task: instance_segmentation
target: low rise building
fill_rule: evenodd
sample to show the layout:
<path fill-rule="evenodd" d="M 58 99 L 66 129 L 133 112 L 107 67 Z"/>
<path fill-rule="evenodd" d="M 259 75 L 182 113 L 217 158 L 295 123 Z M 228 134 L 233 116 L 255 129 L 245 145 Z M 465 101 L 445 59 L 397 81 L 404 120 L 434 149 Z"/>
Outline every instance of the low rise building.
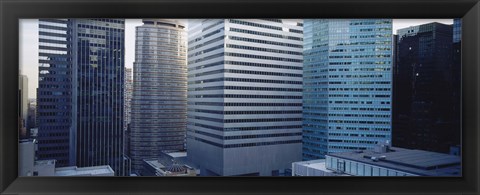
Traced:
<path fill-rule="evenodd" d="M 102 166 L 82 167 L 70 166 L 72 167 L 66 167 L 56 168 L 55 171 L 54 176 L 115 176 L 115 173 L 112 168 L 108 165 L 102 165 Z"/>
<path fill-rule="evenodd" d="M 152 159 L 143 159 L 143 168 L 141 174 L 143 176 L 195 176 L 200 174 L 199 169 L 195 168 L 195 165 L 188 161 L 186 151 L 171 151 L 169 152 L 162 152 L 158 158 Z"/>
<path fill-rule="evenodd" d="M 56 168 L 56 160 L 52 159 L 46 160 L 36 160 L 35 157 L 37 143 L 36 140 L 21 140 L 19 144 L 19 170 L 18 175 L 21 176 L 114 176 L 115 174 L 112 168 L 108 165 L 85 167 L 81 167 L 73 166 Z"/>
<path fill-rule="evenodd" d="M 325 159 L 298 162 L 292 163 L 292 176 L 339 176 L 343 175 L 358 176 L 461 176 L 461 158 L 458 156 L 420 150 L 416 150 L 392 147 L 388 145 L 380 145 L 372 150 L 368 150 L 349 152 L 328 154 Z"/>

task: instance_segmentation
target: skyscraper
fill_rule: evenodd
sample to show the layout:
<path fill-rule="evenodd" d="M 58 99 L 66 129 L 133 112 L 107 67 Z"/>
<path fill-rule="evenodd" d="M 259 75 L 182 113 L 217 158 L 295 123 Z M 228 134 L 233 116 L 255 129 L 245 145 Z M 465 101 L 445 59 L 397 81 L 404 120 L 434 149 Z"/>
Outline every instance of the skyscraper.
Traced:
<path fill-rule="evenodd" d="M 37 100 L 35 99 L 29 99 L 28 106 L 28 110 L 27 125 L 29 129 L 32 128 L 37 128 Z"/>
<path fill-rule="evenodd" d="M 37 107 L 38 143 L 38 155 L 39 159 L 56 159 L 56 163 L 57 167 L 72 166 L 76 164 L 75 159 L 70 156 L 75 154 L 74 140 L 70 137 L 72 129 L 72 102 L 71 97 L 73 89 L 71 85 L 72 77 L 71 45 L 69 40 L 70 36 L 69 23 L 68 19 L 39 19 L 39 69 L 37 95 Z"/>
<path fill-rule="evenodd" d="M 301 20 L 259 19 L 252 20 L 234 19 L 204 19 L 191 21 L 189 25 L 188 90 L 187 152 L 190 160 L 199 165 L 203 175 L 276 175 L 291 167 L 291 163 L 301 159 L 302 81 L 302 43 L 303 37 Z"/>
<path fill-rule="evenodd" d="M 439 152 L 448 153 L 451 146 L 460 145 L 460 126 L 459 121 L 460 117 L 459 106 L 453 104 L 459 104 L 459 94 L 455 95 L 460 85 L 454 79 L 460 79 L 459 70 L 454 71 L 452 54 L 452 26 L 439 23 L 431 23 L 422 25 L 410 27 L 398 30 L 398 54 L 394 77 L 396 83 L 394 90 L 395 96 L 393 118 L 393 146 Z"/>
<path fill-rule="evenodd" d="M 392 80 L 391 76 L 392 70 L 392 19 L 309 19 L 304 22 L 304 34 L 303 99 L 303 160 L 309 160 L 323 158 L 330 153 L 369 149 L 373 148 L 377 143 L 391 140 L 391 116 Z"/>
<path fill-rule="evenodd" d="M 85 167 L 103 165 L 110 165 L 117 175 L 124 175 L 123 162 L 124 85 L 124 31 L 125 25 L 123 19 L 71 19 L 72 39 L 72 61 L 73 69 L 72 87 L 73 121 L 74 134 L 70 137 L 76 137 L 76 165 L 80 167 Z"/>
<path fill-rule="evenodd" d="M 18 93 L 19 101 L 19 130 L 19 135 L 20 139 L 27 138 L 28 126 L 27 120 L 28 118 L 28 80 L 27 76 L 23 75 L 19 75 L 19 95 Z"/>
<path fill-rule="evenodd" d="M 132 160 L 132 169 L 138 172 L 143 168 L 142 161 L 145 159 L 157 158 L 164 150 L 184 150 L 186 125 L 187 66 L 186 59 L 187 42 L 185 21 L 179 20 L 155 19 L 143 19 L 143 25 L 136 28 L 136 55 L 134 65 L 133 89 L 131 110 L 130 156 Z"/>
<path fill-rule="evenodd" d="M 125 121 L 124 126 L 124 131 L 127 131 L 127 129 L 130 123 L 131 119 L 131 101 L 133 89 L 132 70 L 132 68 L 125 68 L 125 86 L 124 95 L 125 99 L 124 108 L 125 113 L 124 120 Z"/>
<path fill-rule="evenodd" d="M 124 112 L 124 153 L 126 156 L 130 156 L 130 133 L 131 113 L 131 103 L 133 88 L 132 72 L 132 68 L 125 68 L 125 84 L 124 97 L 125 97 Z"/>
<path fill-rule="evenodd" d="M 462 72 L 461 74 L 462 66 L 462 54 L 461 56 L 462 50 L 462 18 L 457 18 L 453 20 L 453 43 L 452 47 L 453 51 L 452 77 L 453 83 L 453 112 L 454 114 L 453 123 L 460 127 L 461 118 L 460 116 L 462 104 L 461 103 L 462 92 L 461 87 L 461 83 L 462 77 L 461 79 Z M 460 143 L 459 141 L 457 146 L 452 146 L 454 147 L 458 147 L 458 151 L 457 154 L 461 154 Z M 451 146 L 450 153 L 452 154 L 456 153 L 454 148 Z M 460 134 L 461 129 L 459 128 L 458 134 Z"/>
<path fill-rule="evenodd" d="M 38 95 L 39 155 L 41 159 L 56 159 L 59 166 L 77 166 L 81 167 L 103 165 L 110 165 L 118 175 L 122 175 L 123 153 L 124 57 L 124 20 L 116 19 L 41 19 L 39 25 L 39 87 L 37 91 Z"/>

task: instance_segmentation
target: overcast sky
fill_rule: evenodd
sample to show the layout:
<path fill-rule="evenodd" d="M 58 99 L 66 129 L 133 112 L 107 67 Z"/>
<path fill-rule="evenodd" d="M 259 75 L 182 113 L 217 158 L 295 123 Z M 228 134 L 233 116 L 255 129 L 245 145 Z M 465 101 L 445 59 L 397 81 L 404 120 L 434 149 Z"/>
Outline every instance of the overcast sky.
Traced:
<path fill-rule="evenodd" d="M 26 75 L 28 78 L 29 98 L 36 98 L 36 89 L 38 85 L 38 20 L 34 19 L 22 19 L 20 22 L 20 30 L 19 28 L 20 36 L 20 74 Z M 125 66 L 129 68 L 133 68 L 135 43 L 135 27 L 142 25 L 141 19 L 127 19 L 125 23 Z M 438 22 L 446 24 L 452 24 L 454 19 L 393 19 L 393 33 L 395 34 L 398 29 L 419 25 L 432 22 Z"/>

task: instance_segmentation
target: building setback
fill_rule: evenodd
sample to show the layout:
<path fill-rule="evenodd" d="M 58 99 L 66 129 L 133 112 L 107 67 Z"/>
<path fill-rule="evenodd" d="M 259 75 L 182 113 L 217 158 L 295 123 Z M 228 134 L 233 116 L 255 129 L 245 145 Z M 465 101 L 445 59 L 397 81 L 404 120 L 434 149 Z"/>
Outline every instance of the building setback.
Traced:
<path fill-rule="evenodd" d="M 291 167 L 291 163 L 301 159 L 302 84 L 302 43 L 303 37 L 301 20 L 259 19 L 246 20 L 238 19 L 204 19 L 189 21 L 188 84 L 188 107 L 187 146 L 188 158 L 200 167 L 202 175 L 221 175 L 225 176 L 236 175 L 277 175 Z"/>
<path fill-rule="evenodd" d="M 397 59 L 394 77 L 395 86 L 394 91 L 395 95 L 393 117 L 393 146 L 398 147 L 431 151 L 445 153 L 449 153 L 450 147 L 460 145 L 460 117 L 459 106 L 460 70 L 453 66 L 452 31 L 452 26 L 438 23 L 431 23 L 398 30 Z"/>
<path fill-rule="evenodd" d="M 124 175 L 123 166 L 123 147 L 124 71 L 124 20 L 118 19 L 41 19 L 39 23 L 39 86 L 37 93 L 39 136 L 39 155 L 41 159 L 56 159 L 58 167 L 71 166 L 86 167 L 104 165 L 110 165 L 117 175 Z"/>
<path fill-rule="evenodd" d="M 136 55 L 134 65 L 133 90 L 131 110 L 130 155 L 132 162 L 132 167 L 138 174 L 143 167 L 143 160 L 148 159 L 157 158 L 163 150 L 181 150 L 185 148 L 186 115 L 187 103 L 187 65 L 186 58 L 187 42 L 185 21 L 179 20 L 153 19 L 143 19 L 143 25 L 136 28 Z"/>
<path fill-rule="evenodd" d="M 373 148 L 377 142 L 391 140 L 391 108 L 392 84 L 391 71 L 393 58 L 392 49 L 392 19 L 310 19 L 304 21 L 304 49 L 303 84 L 303 160 L 310 160 L 324 158 L 327 153 L 343 152 Z"/>

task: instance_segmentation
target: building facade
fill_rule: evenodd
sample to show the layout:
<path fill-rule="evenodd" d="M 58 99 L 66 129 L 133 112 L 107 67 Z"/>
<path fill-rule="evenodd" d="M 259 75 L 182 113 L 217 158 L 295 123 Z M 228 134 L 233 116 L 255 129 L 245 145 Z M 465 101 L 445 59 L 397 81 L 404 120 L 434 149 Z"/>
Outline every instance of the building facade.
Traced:
<path fill-rule="evenodd" d="M 72 129 L 72 99 L 72 60 L 71 55 L 72 53 L 70 41 L 71 37 L 70 25 L 68 19 L 39 19 L 39 64 L 37 96 L 37 117 L 39 149 L 38 154 L 39 159 L 57 159 L 56 163 L 58 167 L 68 166 L 72 166 L 76 164 L 75 159 L 71 155 L 75 154 L 74 140 L 70 137 Z"/>
<path fill-rule="evenodd" d="M 391 131 L 392 65 L 393 61 L 392 44 L 392 19 L 313 19 L 304 21 L 304 36 L 303 97 L 303 160 L 310 160 L 324 158 L 326 154 L 371 148 L 380 141 L 391 140 Z"/>
<path fill-rule="evenodd" d="M 72 119 L 74 131 L 72 136 L 76 142 L 76 162 L 78 167 L 86 167 L 104 165 L 110 165 L 117 175 L 124 175 L 122 168 L 123 166 L 124 90 L 124 40 L 125 42 L 124 31 L 125 26 L 124 20 L 118 19 L 75 19 L 71 20 L 72 38 L 72 72 L 72 95 L 73 115 Z"/>
<path fill-rule="evenodd" d="M 37 115 L 37 104 L 36 99 L 29 99 L 28 106 L 28 112 L 27 123 L 27 127 L 30 128 L 26 131 L 28 131 L 32 128 L 37 128 L 37 121 L 36 123 Z"/>
<path fill-rule="evenodd" d="M 125 68 L 125 83 L 124 98 L 125 96 L 124 103 L 124 150 L 124 154 L 129 157 L 130 155 L 130 133 L 131 113 L 131 101 L 133 89 L 133 80 L 132 76 L 133 69 L 131 68 Z"/>
<path fill-rule="evenodd" d="M 397 59 L 394 77 L 396 84 L 394 90 L 395 96 L 393 118 L 393 137 L 392 144 L 397 147 L 416 149 L 445 153 L 449 153 L 450 147 L 460 144 L 460 95 L 460 69 L 453 66 L 452 31 L 452 26 L 438 23 L 430 23 L 398 30 Z"/>
<path fill-rule="evenodd" d="M 29 108 L 28 91 L 28 80 L 27 76 L 23 75 L 19 75 L 19 80 L 18 101 L 19 111 L 18 115 L 19 125 L 19 138 L 22 139 L 28 138 L 28 133 L 27 133 L 29 128 L 28 125 L 28 112 Z"/>
<path fill-rule="evenodd" d="M 110 165 L 118 175 L 122 175 L 123 154 L 124 64 L 124 20 L 116 19 L 41 19 L 39 23 L 39 86 L 37 90 L 39 155 L 40 159 L 56 159 L 58 167 L 71 166 L 86 167 L 104 165 Z"/>
<path fill-rule="evenodd" d="M 301 20 L 259 19 L 248 20 L 236 19 L 221 20 L 217 19 L 189 20 L 188 87 L 188 104 L 187 149 L 189 160 L 201 167 L 201 175 L 276 175 L 291 167 L 291 163 L 301 159 L 302 81 L 302 45 L 303 37 Z"/>
<path fill-rule="evenodd" d="M 133 89 L 133 83 L 132 72 L 132 68 L 125 68 L 125 87 L 124 94 L 125 100 L 124 107 L 125 114 L 124 118 L 125 120 L 124 127 L 124 131 L 127 131 L 127 129 L 131 121 L 131 101 Z"/>
<path fill-rule="evenodd" d="M 131 111 L 130 156 L 132 160 L 132 168 L 138 173 L 142 168 L 142 160 L 147 159 L 156 158 L 162 151 L 169 150 L 181 150 L 185 148 L 187 79 L 187 64 L 186 59 L 187 48 L 186 21 L 178 20 L 154 19 L 143 19 L 143 25 L 136 28 L 136 53 L 134 65 L 133 88 Z"/>

